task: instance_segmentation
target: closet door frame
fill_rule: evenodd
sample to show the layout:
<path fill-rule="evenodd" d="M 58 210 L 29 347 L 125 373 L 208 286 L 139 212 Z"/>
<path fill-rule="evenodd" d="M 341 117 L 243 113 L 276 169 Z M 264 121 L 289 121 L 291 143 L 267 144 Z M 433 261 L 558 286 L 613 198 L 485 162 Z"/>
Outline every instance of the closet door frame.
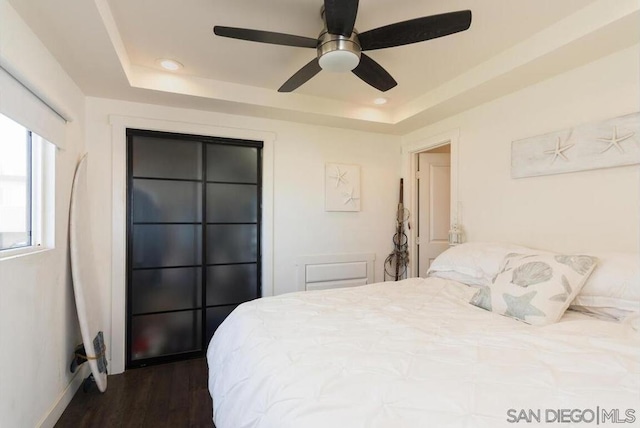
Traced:
<path fill-rule="evenodd" d="M 126 134 L 126 247 L 126 264 L 125 268 L 126 282 L 126 289 L 125 352 L 125 369 L 201 357 L 205 354 L 208 346 L 207 311 L 207 244 L 207 145 L 222 145 L 257 148 L 257 165 L 256 178 L 257 194 L 256 241 L 257 297 L 263 297 L 262 276 L 262 261 L 263 179 L 263 156 L 264 142 L 260 141 L 225 137 L 219 137 L 140 129 L 126 127 Z M 201 271 L 201 287 L 200 306 L 192 310 L 200 310 L 201 349 L 199 350 L 134 360 L 131 353 L 132 337 L 132 322 L 134 317 L 132 303 L 133 246 L 133 231 L 134 227 L 133 208 L 133 137 L 148 137 L 192 142 L 201 144 L 201 206 L 201 263 L 198 267 Z M 166 181 L 181 181 L 183 180 L 167 178 Z M 169 313 L 174 311 L 164 311 Z"/>

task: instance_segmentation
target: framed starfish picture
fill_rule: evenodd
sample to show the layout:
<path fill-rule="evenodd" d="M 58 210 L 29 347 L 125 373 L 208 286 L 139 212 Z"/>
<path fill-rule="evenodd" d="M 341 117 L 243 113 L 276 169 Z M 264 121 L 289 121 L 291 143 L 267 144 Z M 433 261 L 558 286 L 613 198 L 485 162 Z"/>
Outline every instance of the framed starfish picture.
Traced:
<path fill-rule="evenodd" d="M 513 141 L 511 149 L 511 172 L 512 178 L 518 178 L 571 172 L 636 164 L 640 164 L 640 113 L 634 113 L 598 122 L 584 124 L 571 128 L 521 140 Z"/>
<path fill-rule="evenodd" d="M 325 211 L 348 211 L 346 212 L 360 211 L 361 204 L 360 195 L 360 166 L 356 165 L 332 163 L 327 163 L 325 166 Z"/>

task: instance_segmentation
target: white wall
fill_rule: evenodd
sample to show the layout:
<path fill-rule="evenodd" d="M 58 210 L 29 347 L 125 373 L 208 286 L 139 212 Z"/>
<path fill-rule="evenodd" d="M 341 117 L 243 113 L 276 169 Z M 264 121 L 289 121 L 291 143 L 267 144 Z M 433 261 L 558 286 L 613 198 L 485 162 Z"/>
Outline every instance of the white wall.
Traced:
<path fill-rule="evenodd" d="M 74 116 L 74 121 L 66 125 L 66 148 L 56 152 L 55 219 L 55 249 L 0 261 L 0 427 L 18 427 L 51 426 L 75 389 L 70 384 L 73 378 L 68 369 L 73 348 L 80 343 L 69 268 L 68 243 L 68 212 L 72 179 L 83 141 L 84 96 L 60 66 L 5 0 L 0 0 L 0 54 L 33 83 L 48 98 L 54 99 Z"/>
<path fill-rule="evenodd" d="M 403 144 L 407 145 L 455 129 L 459 130 L 459 162 L 458 175 L 462 222 L 469 241 L 508 241 L 539 248 L 561 251 L 639 251 L 639 199 L 640 169 L 637 165 L 548 176 L 516 179 L 510 179 L 510 150 L 512 141 L 570 127 L 584 123 L 611 118 L 640 110 L 639 89 L 639 46 L 634 46 L 558 76 L 419 130 L 403 137 Z"/>
<path fill-rule="evenodd" d="M 88 98 L 86 114 L 87 126 L 87 148 L 90 155 L 89 183 L 95 195 L 92 212 L 95 217 L 98 267 L 99 275 L 104 278 L 111 278 L 111 227 L 113 167 L 112 160 L 112 135 L 109 117 L 113 115 L 164 121 L 166 130 L 179 123 L 233 129 L 234 135 L 253 135 L 256 131 L 275 135 L 273 183 L 274 195 L 273 220 L 273 274 L 274 294 L 297 291 L 296 276 L 296 260 L 298 256 L 324 254 L 373 252 L 377 256 L 375 279 L 381 282 L 383 261 L 392 249 L 391 241 L 394 225 L 394 214 L 400 175 L 400 138 L 393 136 L 207 112 L 95 98 Z M 324 166 L 326 162 L 353 163 L 361 166 L 361 211 L 354 213 L 324 212 Z M 125 321 L 106 319 L 105 324 L 113 321 L 118 329 Z M 109 290 L 104 290 L 104 299 L 110 299 Z M 176 132 L 183 128 L 176 125 Z"/>

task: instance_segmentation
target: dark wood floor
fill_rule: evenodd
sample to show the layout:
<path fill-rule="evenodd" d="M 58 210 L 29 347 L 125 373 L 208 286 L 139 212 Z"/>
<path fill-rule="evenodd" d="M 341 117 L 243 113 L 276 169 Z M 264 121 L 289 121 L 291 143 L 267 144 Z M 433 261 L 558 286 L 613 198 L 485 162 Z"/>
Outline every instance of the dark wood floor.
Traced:
<path fill-rule="evenodd" d="M 103 395 L 95 387 L 90 391 L 85 393 L 81 387 L 55 426 L 56 428 L 109 427 L 177 427 L 210 428 L 214 427 L 212 420 L 212 404 L 207 387 L 207 366 L 204 358 L 191 360 L 130 370 L 121 375 L 108 376 L 108 389 Z"/>

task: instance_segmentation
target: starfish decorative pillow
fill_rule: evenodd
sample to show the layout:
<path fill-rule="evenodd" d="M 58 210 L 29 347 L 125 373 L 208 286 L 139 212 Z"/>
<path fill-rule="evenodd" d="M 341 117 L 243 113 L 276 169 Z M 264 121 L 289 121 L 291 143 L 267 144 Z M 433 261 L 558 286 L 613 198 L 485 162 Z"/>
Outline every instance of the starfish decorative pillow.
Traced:
<path fill-rule="evenodd" d="M 597 258 L 584 255 L 532 254 L 526 255 L 513 253 L 506 256 L 497 275 L 490 286 L 486 286 L 477 291 L 469 302 L 475 306 L 534 325 L 547 325 L 558 321 L 584 285 L 597 263 Z"/>

